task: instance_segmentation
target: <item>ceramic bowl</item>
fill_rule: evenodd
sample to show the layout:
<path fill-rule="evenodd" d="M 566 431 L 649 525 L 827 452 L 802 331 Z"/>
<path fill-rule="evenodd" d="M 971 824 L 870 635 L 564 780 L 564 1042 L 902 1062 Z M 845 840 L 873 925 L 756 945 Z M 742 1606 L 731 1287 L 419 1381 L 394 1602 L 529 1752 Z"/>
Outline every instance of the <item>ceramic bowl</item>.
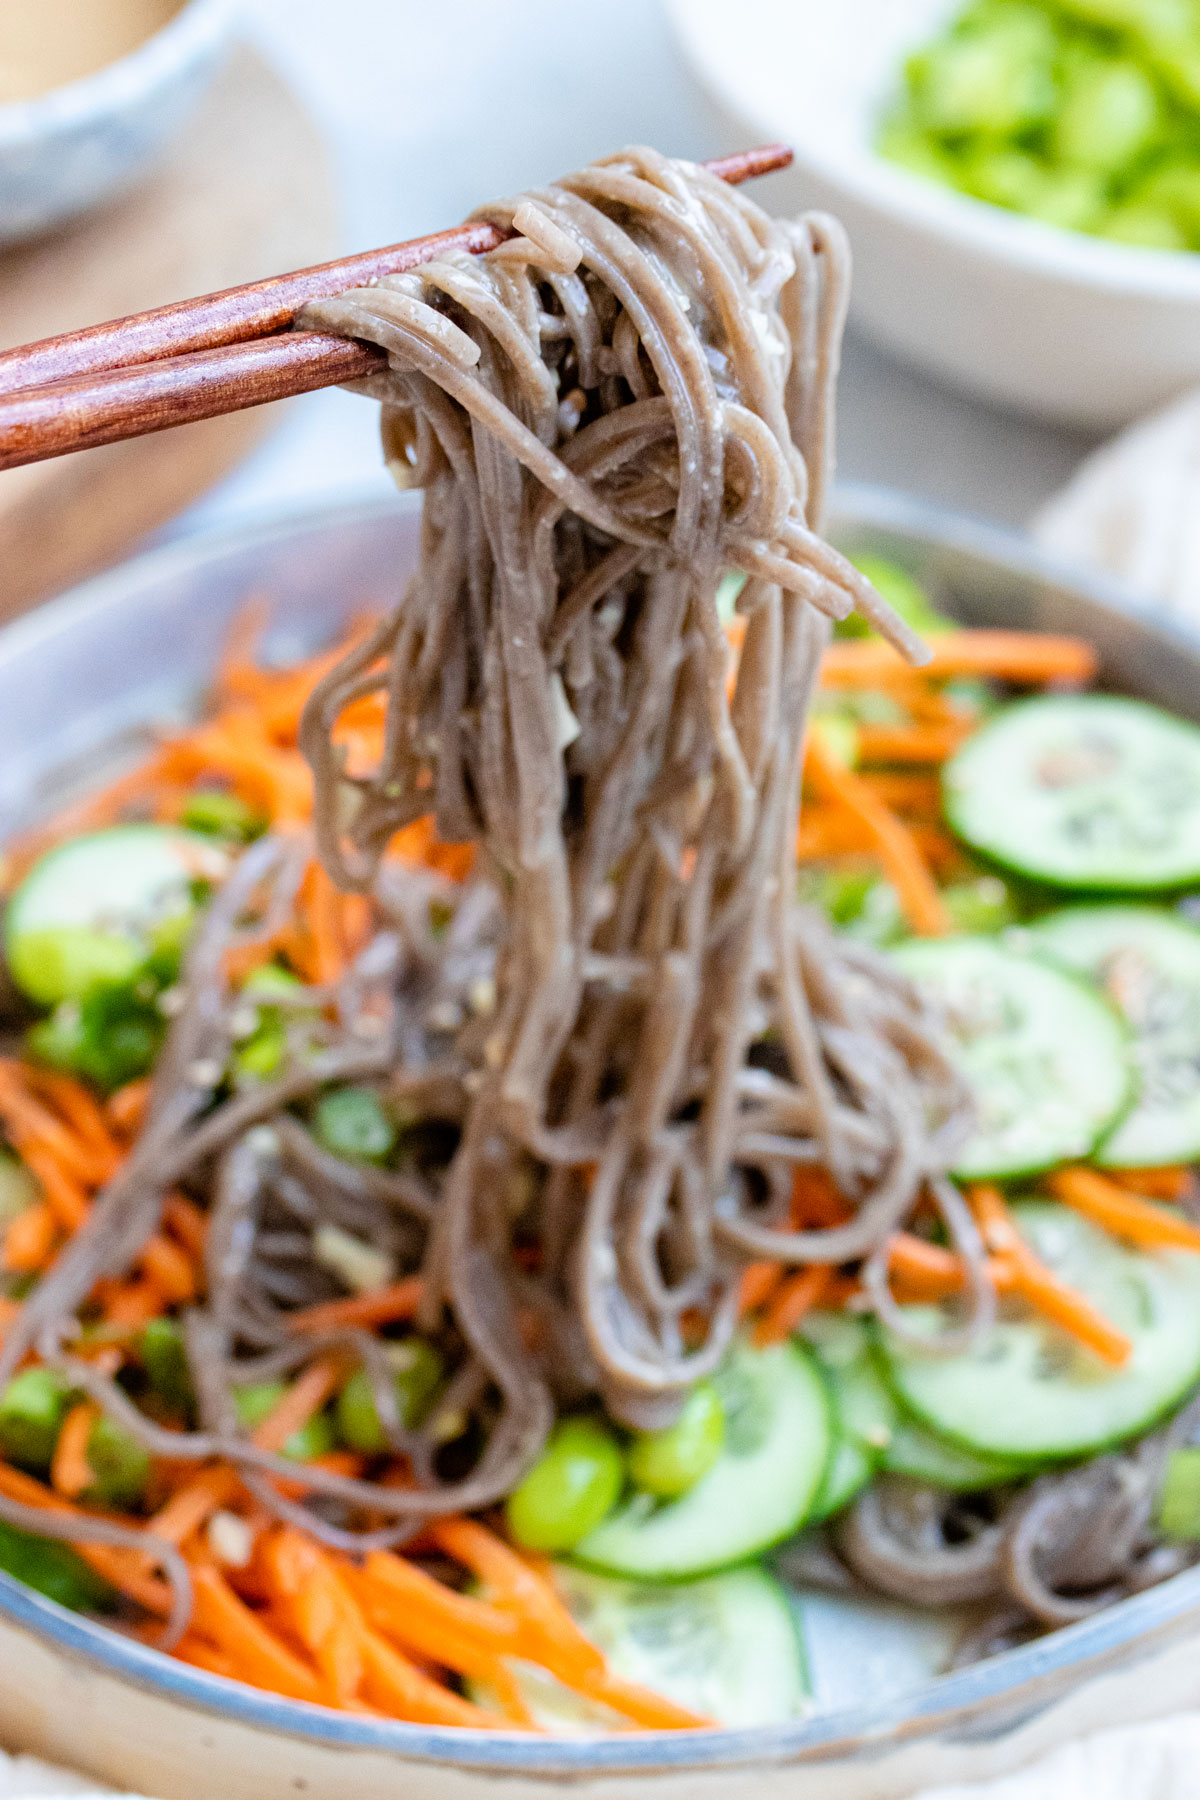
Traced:
<path fill-rule="evenodd" d="M 961 0 L 737 0 L 666 0 L 682 44 L 699 75 L 733 120 L 738 142 L 786 139 L 797 151 L 787 200 L 831 210 L 849 227 L 855 254 L 854 314 L 867 333 L 911 363 L 991 401 L 1084 427 L 1116 427 L 1200 381 L 1200 255 L 1135 249 L 1059 229 L 982 203 L 886 162 L 872 149 L 881 110 L 894 92 L 905 54 L 961 8 Z"/>
<path fill-rule="evenodd" d="M 183 1665 L 60 1608 L 0 1575 L 0 1743 L 83 1768 L 121 1790 L 189 1800 L 634 1800 L 900 1800 L 927 1786 L 996 1774 L 1089 1729 L 1172 1713 L 1200 1703 L 1200 1568 L 1083 1623 L 954 1675 L 934 1677 L 953 1627 L 883 1606 L 866 1609 L 810 1598 L 802 1610 L 817 1704 L 810 1717 L 758 1730 L 557 1741 L 436 1729 L 339 1714 L 266 1695 Z M 364 610 L 397 595 L 416 554 L 419 512 L 412 496 L 254 525 L 208 542 L 194 539 L 147 555 L 0 631 L 0 840 L 47 805 L 51 794 L 96 778 L 117 745 L 195 702 L 215 665 L 232 619 L 250 593 L 277 596 L 276 653 L 302 655 Z M 1141 615 L 1118 592 L 1047 561 L 1019 542 L 880 493 L 843 494 L 834 535 L 851 553 L 872 550 L 903 562 L 964 621 L 1083 633 L 1097 644 L 1109 680 L 1200 718 L 1200 641 Z"/>
<path fill-rule="evenodd" d="M 30 100 L 0 105 L 0 245 L 26 239 L 81 213 L 127 186 L 185 120 L 216 72 L 231 37 L 240 0 L 185 0 L 174 18 L 133 52 L 90 75 Z"/>

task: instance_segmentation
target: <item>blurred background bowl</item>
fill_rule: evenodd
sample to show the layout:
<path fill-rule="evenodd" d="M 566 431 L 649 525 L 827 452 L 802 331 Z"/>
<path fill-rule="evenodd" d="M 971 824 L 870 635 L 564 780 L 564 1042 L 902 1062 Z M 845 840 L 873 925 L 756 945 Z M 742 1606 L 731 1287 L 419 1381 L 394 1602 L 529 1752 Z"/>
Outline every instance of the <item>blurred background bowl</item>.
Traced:
<path fill-rule="evenodd" d="M 230 42 L 240 0 L 186 0 L 169 22 L 132 52 L 91 74 L 28 100 L 0 105 L 0 245 L 26 239 L 81 213 L 125 187 L 182 124 L 215 75 Z"/>
<path fill-rule="evenodd" d="M 796 164 L 788 179 L 787 201 L 836 212 L 850 232 L 855 256 L 854 313 L 863 330 L 904 359 L 980 397 L 1064 423 L 1101 428 L 1122 424 L 1200 380 L 1200 255 L 1132 248 L 1056 228 L 977 201 L 883 160 L 872 148 L 882 112 L 899 85 L 904 57 L 961 10 L 961 0 L 737 0 L 666 0 L 678 35 L 693 66 L 746 141 L 784 139 L 796 148 Z"/>

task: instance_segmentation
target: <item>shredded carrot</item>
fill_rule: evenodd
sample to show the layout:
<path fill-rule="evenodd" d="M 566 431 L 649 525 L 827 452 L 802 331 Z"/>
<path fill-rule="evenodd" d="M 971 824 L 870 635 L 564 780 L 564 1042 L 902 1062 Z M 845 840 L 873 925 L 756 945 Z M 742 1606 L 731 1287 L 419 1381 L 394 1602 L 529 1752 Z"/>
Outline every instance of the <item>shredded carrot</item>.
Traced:
<path fill-rule="evenodd" d="M 241 1484 L 236 1470 L 228 1465 L 212 1465 L 192 1474 L 171 1496 L 150 1520 L 147 1528 L 152 1534 L 180 1546 L 207 1522 L 212 1514 L 230 1505 L 238 1495 Z"/>
<path fill-rule="evenodd" d="M 739 1316 L 744 1316 L 764 1305 L 783 1277 L 783 1267 L 777 1262 L 764 1262 L 749 1265 L 742 1274 L 739 1296 Z"/>
<path fill-rule="evenodd" d="M 694 1730 L 714 1728 L 716 1721 L 687 1709 L 659 1694 L 605 1670 L 604 1675 L 587 1677 L 581 1685 L 581 1690 L 587 1697 L 605 1704 L 622 1713 L 636 1724 L 648 1730 Z"/>
<path fill-rule="evenodd" d="M 91 1431 L 99 1416 L 99 1409 L 92 1402 L 81 1402 L 72 1407 L 66 1415 L 59 1432 L 51 1466 L 51 1483 L 56 1492 L 68 1499 L 76 1499 L 94 1485 L 95 1476 L 88 1459 L 87 1450 Z"/>
<path fill-rule="evenodd" d="M 193 1630 L 211 1642 L 238 1667 L 242 1681 L 301 1701 L 320 1702 L 327 1699 L 327 1692 L 317 1673 L 290 1650 L 253 1610 L 243 1603 L 216 1568 L 203 1564 L 192 1566 L 194 1600 Z"/>
<path fill-rule="evenodd" d="M 829 1265 L 817 1264 L 802 1269 L 785 1277 L 775 1290 L 752 1336 L 756 1347 L 764 1348 L 784 1341 L 796 1328 L 808 1312 L 821 1305 L 827 1294 L 834 1271 Z"/>
<path fill-rule="evenodd" d="M 380 1707 L 396 1716 L 416 1722 L 482 1729 L 512 1729 L 512 1722 L 502 1715 L 474 1705 L 431 1679 L 375 1633 L 367 1632 L 361 1641 L 366 1668 L 365 1693 Z"/>
<path fill-rule="evenodd" d="M 155 1234 L 144 1245 L 138 1259 L 138 1265 L 147 1281 L 156 1288 L 162 1299 L 162 1310 L 187 1303 L 195 1298 L 197 1293 L 197 1282 L 191 1261 L 178 1244 L 162 1234 Z"/>
<path fill-rule="evenodd" d="M 1156 1168 L 1109 1170 L 1105 1173 L 1121 1187 L 1152 1198 L 1172 1202 L 1182 1201 L 1194 1186 L 1195 1178 L 1192 1170 L 1188 1165 Z"/>
<path fill-rule="evenodd" d="M 810 732 L 804 771 L 818 791 L 836 800 L 871 832 L 886 873 L 895 886 L 908 921 L 918 935 L 929 936 L 945 935 L 952 927 L 944 901 L 907 827 L 873 794 L 862 779 L 844 765 L 826 745 L 819 730 Z"/>
<path fill-rule="evenodd" d="M 357 1590 L 376 1624 L 391 1630 L 435 1628 L 496 1654 L 516 1652 L 520 1638 L 520 1621 L 500 1607 L 469 1595 L 459 1594 L 411 1562 L 390 1552 L 373 1552 L 365 1558 Z"/>
<path fill-rule="evenodd" d="M 419 1308 L 424 1287 L 419 1277 L 411 1277 L 383 1290 L 318 1304 L 293 1312 L 289 1317 L 290 1329 L 305 1333 L 321 1333 L 348 1327 L 370 1327 L 412 1319 Z"/>
<path fill-rule="evenodd" d="M 144 1120 L 150 1092 L 150 1082 L 148 1078 L 142 1078 L 128 1083 L 114 1092 L 109 1098 L 106 1105 L 106 1114 L 111 1127 L 122 1139 L 131 1140 L 140 1130 Z"/>
<path fill-rule="evenodd" d="M 973 723 L 967 720 L 941 724 L 916 724 L 903 726 L 863 725 L 858 728 L 858 744 L 861 757 L 865 762 L 892 762 L 904 764 L 940 764 L 955 754 L 974 729 Z"/>
<path fill-rule="evenodd" d="M 38 1202 L 19 1213 L 6 1225 L 3 1236 L 2 1259 L 4 1268 L 14 1273 L 36 1273 L 45 1268 L 52 1258 L 58 1241 L 59 1230 L 56 1215 L 46 1202 Z"/>
<path fill-rule="evenodd" d="M 312 1417 L 323 1408 L 345 1378 L 346 1370 L 344 1359 L 338 1356 L 325 1356 L 317 1359 L 302 1372 L 271 1412 L 253 1432 L 253 1442 L 262 1450 L 279 1452 L 290 1437 L 307 1425 Z"/>
<path fill-rule="evenodd" d="M 1099 1172 L 1089 1168 L 1075 1167 L 1057 1172 L 1048 1178 L 1047 1185 L 1056 1197 L 1107 1230 L 1143 1248 L 1176 1248 L 1200 1252 L 1200 1228 L 1175 1211 L 1125 1190 Z"/>
<path fill-rule="evenodd" d="M 930 659 L 919 672 L 929 682 L 967 675 L 984 676 L 1019 684 L 1038 685 L 1051 681 L 1083 683 L 1093 680 L 1098 672 L 1098 656 L 1093 646 L 1078 638 L 996 630 L 962 630 L 930 639 Z M 841 641 L 829 646 L 820 672 L 823 686 L 831 688 L 859 688 L 884 684 L 895 674 L 907 676 L 908 670 L 894 650 L 883 640 Z"/>
<path fill-rule="evenodd" d="M 998 1189 L 983 1183 L 968 1190 L 987 1248 L 1009 1267 L 1012 1289 L 1050 1321 L 1091 1349 L 1100 1359 L 1116 1367 L 1125 1365 L 1132 1353 L 1133 1346 L 1127 1335 L 1119 1331 L 1082 1295 L 1061 1280 L 1043 1264 L 1021 1236 Z"/>
<path fill-rule="evenodd" d="M 604 1672 L 604 1658 L 594 1644 L 582 1633 L 549 1582 L 496 1535 L 475 1520 L 460 1518 L 435 1521 L 430 1534 L 443 1550 L 472 1570 L 499 1604 L 513 1607 L 528 1630 L 531 1654 L 572 1686 L 580 1688 L 589 1675 L 598 1677 Z"/>
<path fill-rule="evenodd" d="M 907 1232 L 895 1232 L 889 1243 L 889 1276 L 902 1288 L 905 1299 L 917 1301 L 934 1301 L 962 1291 L 965 1284 L 965 1272 L 961 1258 L 952 1251 Z"/>
<path fill-rule="evenodd" d="M 163 1212 L 164 1224 L 180 1242 L 198 1265 L 202 1262 L 207 1240 L 208 1218 L 194 1202 L 179 1193 L 172 1193 L 165 1199 Z"/>

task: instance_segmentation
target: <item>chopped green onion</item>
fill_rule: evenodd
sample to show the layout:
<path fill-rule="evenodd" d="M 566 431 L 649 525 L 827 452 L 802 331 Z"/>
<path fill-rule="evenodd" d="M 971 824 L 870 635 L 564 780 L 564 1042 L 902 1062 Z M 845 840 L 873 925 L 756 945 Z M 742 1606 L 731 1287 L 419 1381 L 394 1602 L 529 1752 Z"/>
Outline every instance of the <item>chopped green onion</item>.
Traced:
<path fill-rule="evenodd" d="M 354 1160 L 383 1162 L 398 1142 L 396 1128 L 385 1112 L 377 1095 L 370 1088 L 346 1087 L 324 1094 L 314 1109 L 313 1124 L 317 1139 L 333 1154 Z"/>
<path fill-rule="evenodd" d="M 181 814 L 181 823 L 188 829 L 240 843 L 250 842 L 265 831 L 267 820 L 236 795 L 221 789 L 199 789 L 190 796 Z"/>

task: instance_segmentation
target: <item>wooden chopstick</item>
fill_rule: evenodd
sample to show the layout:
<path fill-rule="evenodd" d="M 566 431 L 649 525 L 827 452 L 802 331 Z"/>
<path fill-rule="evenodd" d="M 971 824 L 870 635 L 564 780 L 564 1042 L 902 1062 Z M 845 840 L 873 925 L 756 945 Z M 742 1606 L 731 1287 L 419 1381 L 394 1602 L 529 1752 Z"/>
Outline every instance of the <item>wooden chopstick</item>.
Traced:
<path fill-rule="evenodd" d="M 0 395 L 257 339 L 287 330 L 306 302 L 372 283 L 384 276 L 406 272 L 454 247 L 478 254 L 494 248 L 510 234 L 488 224 L 475 223 L 188 301 L 118 319 L 0 353 Z M 736 153 L 704 164 L 712 173 L 734 185 L 787 166 L 793 158 L 788 146 L 772 145 Z"/>
<path fill-rule="evenodd" d="M 383 353 L 373 346 L 328 334 L 288 329 L 305 303 L 417 267 L 451 247 L 481 254 L 512 235 L 486 223 L 470 225 L 48 339 L 0 354 L 0 471 L 140 436 L 360 378 L 387 365 Z M 776 144 L 715 159 L 704 166 L 734 185 L 789 165 L 792 151 Z"/>

